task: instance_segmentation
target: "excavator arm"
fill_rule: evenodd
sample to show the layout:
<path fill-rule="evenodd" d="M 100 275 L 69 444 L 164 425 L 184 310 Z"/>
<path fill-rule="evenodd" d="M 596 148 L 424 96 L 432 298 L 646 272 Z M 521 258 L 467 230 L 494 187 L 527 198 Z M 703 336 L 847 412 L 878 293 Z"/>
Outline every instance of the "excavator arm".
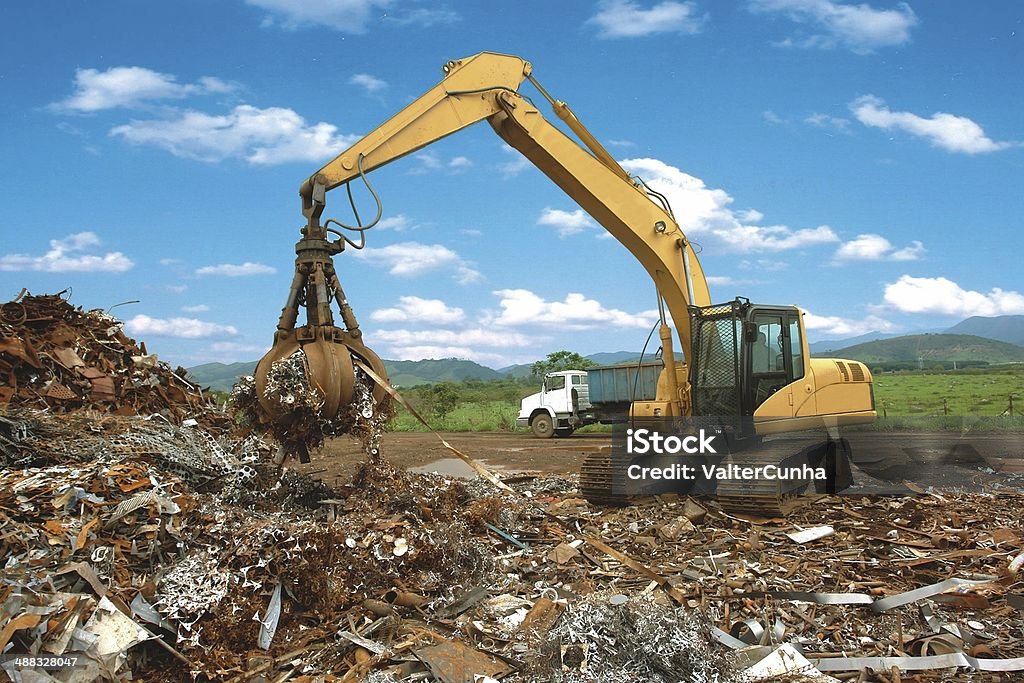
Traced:
<path fill-rule="evenodd" d="M 269 419 L 287 425 L 290 413 L 265 403 L 266 376 L 274 362 L 303 353 L 310 384 L 323 394 L 323 417 L 341 416 L 352 402 L 366 404 L 366 382 L 358 392 L 354 368 L 372 369 L 373 399 L 380 401 L 385 373 L 379 358 L 363 344 L 353 311 L 347 304 L 331 258 L 349 245 L 362 246 L 346 238 L 332 241 L 328 233 L 343 234 L 320 222 L 328 191 L 364 177 L 370 172 L 484 119 L 499 137 L 527 158 L 638 259 L 657 287 L 664 366 L 654 401 L 635 402 L 632 407 L 633 417 L 729 416 L 752 418 L 731 432 L 735 438 L 730 463 L 757 466 L 810 458 L 806 453 L 779 454 L 789 446 L 773 440 L 765 449 L 758 448 L 764 436 L 818 428 L 828 429 L 828 440 L 816 461 L 835 456 L 839 424 L 865 423 L 875 417 L 869 372 L 851 361 L 810 359 L 800 311 L 794 307 L 762 306 L 739 298 L 727 305 L 712 306 L 705 276 L 666 199 L 626 172 L 589 132 L 564 103 L 553 99 L 533 78 L 531 65 L 518 57 L 485 52 L 444 65 L 444 80 L 321 168 L 300 186 L 303 213 L 307 221 L 297 246 L 296 275 L 271 349 L 257 367 L 256 388 Z M 806 481 L 764 482 L 753 488 L 742 482 L 719 484 L 718 494 L 737 508 L 778 513 Z M 583 465 L 580 488 L 589 501 L 622 502 L 622 494 L 614 489 L 610 454 L 594 454 Z M 754 344 L 761 329 L 771 330 L 779 345 L 774 368 L 756 367 Z M 576 140 L 551 123 L 519 89 L 525 80 L 530 80 Z M 666 311 L 671 314 L 686 362 L 676 362 Z M 334 325 L 330 302 L 340 305 L 344 329 Z M 306 308 L 307 325 L 295 328 L 298 307 Z M 371 226 L 344 226 L 362 233 Z"/>
<path fill-rule="evenodd" d="M 586 129 L 564 103 L 553 99 L 533 80 L 531 64 L 517 57 L 485 52 L 465 59 L 447 62 L 441 82 L 321 168 L 301 185 L 302 211 L 307 220 L 306 235 L 321 234 L 320 218 L 325 206 L 327 192 L 484 119 L 505 142 L 526 157 L 635 256 L 654 281 L 659 295 L 659 309 L 663 300 L 674 321 L 685 358 L 689 359 L 691 344 L 689 306 L 711 304 L 706 279 L 691 246 L 675 220 L 666 199 L 629 175 Z M 686 414 L 689 406 L 685 366 L 677 365 L 673 357 L 671 333 L 662 315 L 661 337 L 666 366 L 661 401 L 667 403 L 665 414 Z M 531 81 L 584 146 L 553 125 L 518 89 L 525 79 Z"/>

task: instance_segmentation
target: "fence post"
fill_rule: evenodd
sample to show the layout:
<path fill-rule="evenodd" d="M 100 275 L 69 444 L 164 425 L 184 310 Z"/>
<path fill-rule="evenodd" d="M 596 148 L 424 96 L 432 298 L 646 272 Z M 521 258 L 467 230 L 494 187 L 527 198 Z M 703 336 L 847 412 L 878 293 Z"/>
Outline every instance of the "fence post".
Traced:
<path fill-rule="evenodd" d="M 949 413 L 948 408 L 948 404 L 947 399 L 943 398 L 943 407 L 944 415 L 948 416 Z"/>

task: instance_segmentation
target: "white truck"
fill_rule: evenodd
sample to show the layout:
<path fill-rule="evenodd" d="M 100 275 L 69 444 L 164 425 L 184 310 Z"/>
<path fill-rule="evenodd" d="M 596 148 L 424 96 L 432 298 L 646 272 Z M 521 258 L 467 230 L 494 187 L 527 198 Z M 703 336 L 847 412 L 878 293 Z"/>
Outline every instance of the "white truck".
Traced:
<path fill-rule="evenodd" d="M 515 424 L 520 427 L 529 427 L 535 436 L 542 438 L 548 438 L 554 435 L 567 436 L 578 428 L 596 421 L 596 419 L 588 419 L 585 411 L 591 407 L 586 371 L 576 370 L 547 373 L 544 378 L 541 391 L 530 395 L 521 400 L 521 407 Z"/>
<path fill-rule="evenodd" d="M 517 427 L 529 427 L 536 437 L 568 436 L 580 427 L 598 422 L 609 423 L 626 420 L 630 403 L 636 400 L 645 400 L 655 395 L 657 383 L 663 364 L 659 361 L 598 367 L 587 370 L 570 370 L 547 373 L 544 377 L 541 391 L 523 398 L 516 422 Z"/>

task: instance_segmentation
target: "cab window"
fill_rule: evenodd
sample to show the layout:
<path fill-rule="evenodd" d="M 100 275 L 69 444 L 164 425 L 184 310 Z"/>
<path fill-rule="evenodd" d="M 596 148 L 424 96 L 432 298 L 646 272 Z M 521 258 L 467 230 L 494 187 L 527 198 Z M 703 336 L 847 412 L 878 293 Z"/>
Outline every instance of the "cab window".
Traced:
<path fill-rule="evenodd" d="M 782 356 L 782 318 L 777 316 L 757 316 L 755 320 L 756 338 L 752 343 L 751 353 L 752 365 L 752 373 L 757 374 L 784 372 L 784 362 Z"/>
<path fill-rule="evenodd" d="M 547 378 L 546 383 L 546 391 L 554 391 L 562 389 L 565 387 L 565 376 L 552 376 Z"/>
<path fill-rule="evenodd" d="M 799 320 L 795 318 L 789 319 L 788 351 L 792 359 L 792 371 L 790 376 L 794 380 L 802 378 L 804 374 L 802 351 L 802 340 L 800 330 Z"/>
<path fill-rule="evenodd" d="M 798 318 L 787 312 L 766 312 L 752 316 L 752 326 L 747 337 L 749 359 L 752 404 L 755 409 L 776 392 L 804 375 L 804 365 L 802 357 L 802 342 Z"/>

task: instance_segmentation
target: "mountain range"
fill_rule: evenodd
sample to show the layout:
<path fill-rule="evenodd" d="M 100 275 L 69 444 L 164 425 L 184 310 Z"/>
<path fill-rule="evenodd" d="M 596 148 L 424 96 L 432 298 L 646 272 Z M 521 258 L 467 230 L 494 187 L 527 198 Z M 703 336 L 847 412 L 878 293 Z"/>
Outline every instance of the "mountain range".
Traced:
<path fill-rule="evenodd" d="M 901 336 L 877 331 L 842 340 L 828 340 L 810 344 L 812 355 L 824 355 L 847 358 L 871 364 L 900 362 L 909 363 L 927 361 L 1003 363 L 1024 362 L 1024 314 L 992 317 L 973 316 L 945 330 Z M 512 365 L 497 370 L 480 365 L 472 361 L 450 358 L 413 361 L 384 361 L 389 377 L 394 384 L 405 387 L 446 381 L 459 382 L 469 379 L 488 381 L 506 377 L 521 378 L 530 376 L 531 364 Z M 196 382 L 211 389 L 229 391 L 238 378 L 254 372 L 257 361 L 226 364 L 210 363 L 189 368 L 189 373 Z M 592 354 L 584 357 L 600 365 L 618 364 L 638 360 L 640 352 L 619 351 Z"/>
<path fill-rule="evenodd" d="M 815 355 L 835 356 L 864 362 L 869 365 L 892 363 L 923 363 L 956 361 L 965 364 L 1000 364 L 1024 362 L 1024 346 L 1017 345 L 973 335 L 955 334 L 921 334 L 895 337 L 857 344 L 844 348 Z"/>

